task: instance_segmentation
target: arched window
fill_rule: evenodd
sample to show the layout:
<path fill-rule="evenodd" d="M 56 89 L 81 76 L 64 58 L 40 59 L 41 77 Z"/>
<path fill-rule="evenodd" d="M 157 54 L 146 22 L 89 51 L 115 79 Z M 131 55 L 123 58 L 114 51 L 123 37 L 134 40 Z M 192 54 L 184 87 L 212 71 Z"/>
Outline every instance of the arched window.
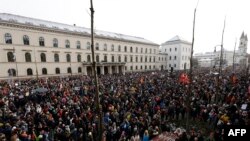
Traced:
<path fill-rule="evenodd" d="M 138 53 L 138 47 L 136 47 L 136 53 Z"/>
<path fill-rule="evenodd" d="M 99 50 L 99 43 L 96 43 L 95 49 L 98 50 Z"/>
<path fill-rule="evenodd" d="M 112 43 L 111 47 L 111 51 L 114 51 L 114 45 Z"/>
<path fill-rule="evenodd" d="M 141 48 L 141 53 L 143 53 L 143 48 Z"/>
<path fill-rule="evenodd" d="M 72 71 L 70 67 L 67 68 L 67 73 L 72 73 Z"/>
<path fill-rule="evenodd" d="M 87 62 L 91 62 L 91 56 L 89 54 L 87 57 Z"/>
<path fill-rule="evenodd" d="M 124 52 L 127 52 L 127 46 L 124 47 Z"/>
<path fill-rule="evenodd" d="M 111 59 L 112 59 L 112 62 L 116 61 L 115 60 L 113 55 Z"/>
<path fill-rule="evenodd" d="M 174 56 L 174 60 L 178 59 L 176 58 L 178 57 Z"/>
<path fill-rule="evenodd" d="M 154 58 L 154 63 L 155 61 L 155 56 Z"/>
<path fill-rule="evenodd" d="M 79 53 L 77 56 L 77 61 L 80 62 L 81 62 L 81 55 Z"/>
<path fill-rule="evenodd" d="M 70 48 L 70 41 L 68 40 L 65 41 L 65 46 L 66 48 Z"/>
<path fill-rule="evenodd" d="M 143 66 L 141 66 L 140 68 L 142 71 L 143 67 Z"/>
<path fill-rule="evenodd" d="M 5 43 L 8 44 L 12 44 L 12 37 L 10 33 L 6 33 L 5 36 Z"/>
<path fill-rule="evenodd" d="M 172 59 L 170 55 L 169 58 L 170 61 Z"/>
<path fill-rule="evenodd" d="M 56 68 L 55 71 L 56 74 L 60 74 L 60 68 Z"/>
<path fill-rule="evenodd" d="M 151 57 L 150 55 L 149 62 L 151 62 Z"/>
<path fill-rule="evenodd" d="M 8 62 L 14 62 L 15 60 L 15 56 L 13 52 L 8 52 L 7 54 Z"/>
<path fill-rule="evenodd" d="M 82 73 L 82 68 L 80 67 L 78 67 L 78 73 Z"/>
<path fill-rule="evenodd" d="M 133 52 L 133 49 L 131 45 L 130 50 L 130 52 Z"/>
<path fill-rule="evenodd" d="M 29 37 L 26 35 L 23 36 L 23 41 L 24 45 L 29 45 Z"/>
<path fill-rule="evenodd" d="M 105 42 L 104 47 L 104 51 L 107 51 L 107 44 Z"/>
<path fill-rule="evenodd" d="M 58 47 L 58 41 L 55 37 L 53 40 L 53 47 Z"/>
<path fill-rule="evenodd" d="M 138 62 L 138 57 L 136 55 L 136 62 Z"/>
<path fill-rule="evenodd" d="M 41 46 L 45 46 L 45 42 L 43 37 L 40 37 L 39 40 L 39 45 Z"/>
<path fill-rule="evenodd" d="M 46 57 L 45 53 L 42 53 L 40 54 L 41 62 L 46 62 Z"/>
<path fill-rule="evenodd" d="M 138 67 L 138 66 L 135 67 L 137 71 Z"/>
<path fill-rule="evenodd" d="M 145 66 L 145 70 L 147 70 L 147 66 Z"/>
<path fill-rule="evenodd" d="M 71 58 L 70 54 L 67 54 L 66 56 L 66 60 L 67 62 L 71 62 Z"/>
<path fill-rule="evenodd" d="M 118 56 L 118 61 L 121 62 L 121 56 Z"/>
<path fill-rule="evenodd" d="M 33 75 L 33 72 L 31 68 L 28 68 L 27 71 L 27 75 Z"/>
<path fill-rule="evenodd" d="M 147 55 L 145 58 L 145 62 L 147 62 Z"/>
<path fill-rule="evenodd" d="M 42 68 L 42 73 L 43 75 L 47 75 L 47 69 L 46 68 Z"/>
<path fill-rule="evenodd" d="M 141 62 L 143 62 L 143 57 L 141 57 Z"/>
<path fill-rule="evenodd" d="M 81 45 L 80 41 L 77 41 L 76 43 L 76 47 L 77 49 L 81 49 Z"/>
<path fill-rule="evenodd" d="M 130 57 L 130 62 L 133 62 L 133 56 Z"/>
<path fill-rule="evenodd" d="M 54 55 L 54 60 L 55 62 L 59 62 L 59 56 L 56 52 Z"/>
<path fill-rule="evenodd" d="M 133 70 L 133 66 L 130 66 L 130 70 Z"/>
<path fill-rule="evenodd" d="M 119 53 L 121 50 L 121 46 L 119 44 L 118 49 Z"/>
<path fill-rule="evenodd" d="M 104 58 L 104 62 L 107 62 L 107 55 L 105 55 Z"/>
<path fill-rule="evenodd" d="M 99 62 L 99 55 L 97 55 L 96 58 L 96 62 Z"/>
<path fill-rule="evenodd" d="M 16 76 L 16 70 L 14 69 L 8 69 L 8 72 L 9 76 Z"/>
<path fill-rule="evenodd" d="M 90 42 L 87 42 L 87 49 L 90 50 L 91 46 Z"/>
<path fill-rule="evenodd" d="M 124 62 L 127 62 L 127 56 L 124 57 Z"/>
<path fill-rule="evenodd" d="M 26 54 L 25 52 L 25 58 L 26 62 L 31 62 L 31 55 L 28 51 Z"/>

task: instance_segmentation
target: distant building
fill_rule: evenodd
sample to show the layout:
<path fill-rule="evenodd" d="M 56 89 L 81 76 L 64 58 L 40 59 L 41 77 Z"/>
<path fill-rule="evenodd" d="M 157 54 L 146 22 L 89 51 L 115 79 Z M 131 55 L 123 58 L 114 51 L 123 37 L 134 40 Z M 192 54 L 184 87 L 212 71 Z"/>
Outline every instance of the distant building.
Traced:
<path fill-rule="evenodd" d="M 171 70 L 171 67 L 174 70 L 180 70 L 189 69 L 190 67 L 191 46 L 192 44 L 184 39 L 177 35 L 178 36 L 176 36 L 169 40 L 164 43 L 161 44 L 161 53 L 167 53 L 168 55 L 168 59 L 167 61 L 168 65 L 167 69 L 170 70 Z"/>
<path fill-rule="evenodd" d="M 247 50 L 247 46 L 248 40 L 247 35 L 243 34 L 245 33 L 243 32 L 240 39 L 240 43 L 238 47 L 238 50 L 233 51 L 229 51 L 225 49 L 221 50 L 223 51 L 223 61 L 222 63 L 223 67 L 232 66 L 235 64 L 235 66 L 246 67 L 248 64 Z M 198 53 L 194 54 L 194 58 L 198 59 L 199 65 L 201 67 L 218 67 L 220 63 L 221 47 L 222 46 L 216 46 L 214 51 L 215 52 Z M 217 49 L 218 47 L 218 50 L 215 50 Z"/>
<path fill-rule="evenodd" d="M 4 13 L 0 13 L 0 65 L 1 63 L 0 79 L 19 78 L 30 78 L 38 76 L 41 77 L 58 76 L 75 75 L 77 74 L 92 75 L 91 36 L 90 29 L 73 25 L 69 25 L 37 19 Z M 159 45 L 143 38 L 98 30 L 94 30 L 95 37 L 94 41 L 95 55 L 95 59 L 97 63 L 97 74 L 107 74 L 132 72 L 147 71 L 162 70 L 167 69 L 167 55 L 159 53 Z"/>

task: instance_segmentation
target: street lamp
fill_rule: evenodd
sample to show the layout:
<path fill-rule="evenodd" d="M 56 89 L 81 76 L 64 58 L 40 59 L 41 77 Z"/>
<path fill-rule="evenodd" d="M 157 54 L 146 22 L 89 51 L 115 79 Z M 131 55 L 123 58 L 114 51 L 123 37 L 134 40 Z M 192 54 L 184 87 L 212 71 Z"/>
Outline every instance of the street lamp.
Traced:
<path fill-rule="evenodd" d="M 222 59 L 222 45 L 218 45 L 214 46 L 214 56 L 216 52 L 216 47 L 220 46 L 221 47 L 221 51 L 220 54 L 221 52 L 219 59 L 220 57 L 219 61 L 220 59 L 219 63 L 220 61 L 219 72 L 220 72 L 221 63 Z M 214 68 L 216 64 L 216 58 L 218 57 L 214 57 Z"/>
<path fill-rule="evenodd" d="M 216 101 L 215 102 L 217 103 L 219 99 L 219 92 L 218 94 L 219 88 L 219 79 L 222 72 L 222 68 L 223 54 L 223 46 L 221 45 L 217 45 L 213 48 L 215 48 L 214 51 L 215 53 L 216 51 L 216 47 L 219 46 L 221 47 L 220 56 L 220 62 L 219 60 L 220 63 L 219 68 L 219 72 L 217 76 L 217 81 L 216 92 L 215 99 Z"/>

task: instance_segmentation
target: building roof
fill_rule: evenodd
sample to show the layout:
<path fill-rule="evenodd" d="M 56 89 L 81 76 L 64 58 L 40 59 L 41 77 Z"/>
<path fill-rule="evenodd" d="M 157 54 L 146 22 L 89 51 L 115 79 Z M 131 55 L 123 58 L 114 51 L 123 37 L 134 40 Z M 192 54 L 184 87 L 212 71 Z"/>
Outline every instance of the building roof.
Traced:
<path fill-rule="evenodd" d="M 175 36 L 169 40 L 162 44 L 165 44 L 173 42 L 179 41 L 191 44 L 191 43 L 178 35 Z"/>
<path fill-rule="evenodd" d="M 56 30 L 62 30 L 67 32 L 73 32 L 85 34 L 91 34 L 91 32 L 90 28 L 80 27 L 78 26 L 65 24 L 54 22 L 38 19 L 27 17 L 16 15 L 5 13 L 0 13 L 0 21 L 5 21 L 14 23 L 25 24 L 31 26 L 36 26 L 42 28 L 48 28 Z M 111 38 L 120 40 L 124 40 L 137 42 L 150 44 L 157 45 L 159 45 L 155 43 L 146 39 L 140 37 L 132 36 L 116 33 L 99 30 L 95 30 L 95 35 L 97 35 L 103 37 Z"/>

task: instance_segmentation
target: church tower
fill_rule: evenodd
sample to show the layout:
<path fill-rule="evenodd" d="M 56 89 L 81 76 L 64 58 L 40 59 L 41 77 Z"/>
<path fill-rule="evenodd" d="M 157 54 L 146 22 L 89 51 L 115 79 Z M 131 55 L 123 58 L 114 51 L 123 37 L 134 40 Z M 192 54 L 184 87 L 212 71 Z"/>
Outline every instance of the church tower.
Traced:
<path fill-rule="evenodd" d="M 246 55 L 247 53 L 247 46 L 248 40 L 247 35 L 243 34 L 245 33 L 243 32 L 240 39 L 240 43 L 238 49 L 238 50 L 239 55 Z"/>

